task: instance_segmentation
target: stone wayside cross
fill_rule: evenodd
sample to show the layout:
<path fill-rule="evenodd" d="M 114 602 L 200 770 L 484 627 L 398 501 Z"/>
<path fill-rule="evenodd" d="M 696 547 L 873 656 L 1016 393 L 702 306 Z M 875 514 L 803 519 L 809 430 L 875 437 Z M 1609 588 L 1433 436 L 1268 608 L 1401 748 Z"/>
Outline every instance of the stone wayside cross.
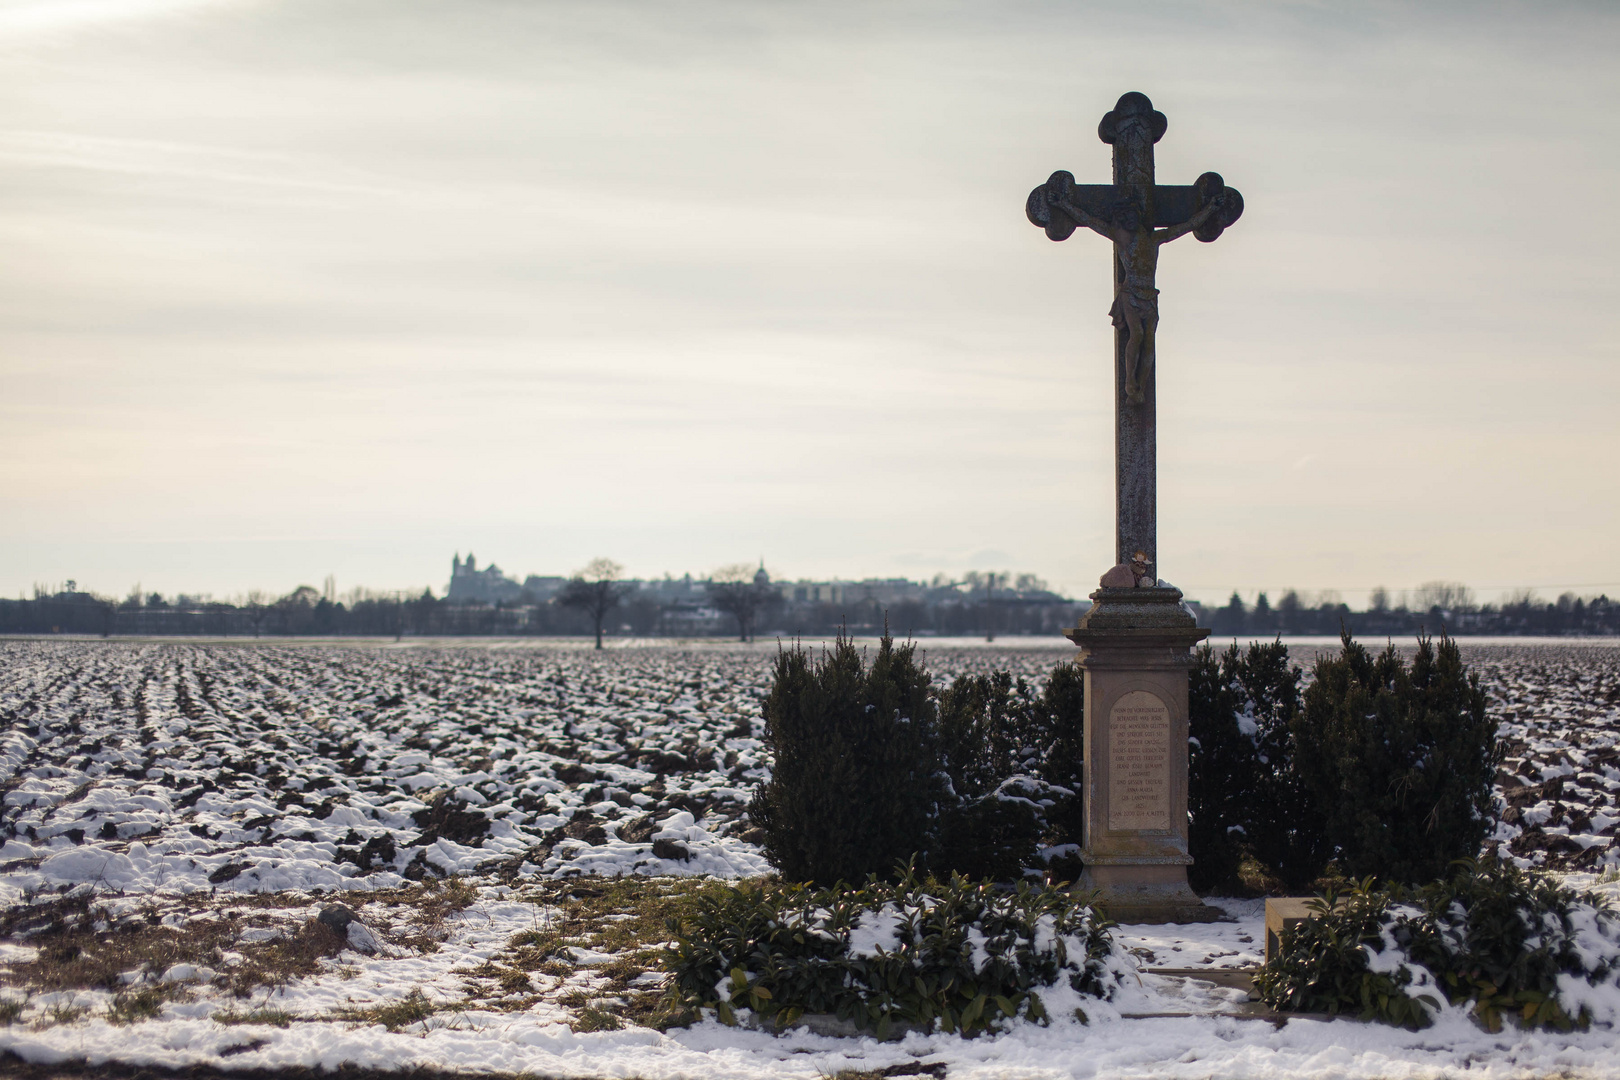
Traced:
<path fill-rule="evenodd" d="M 1158 185 L 1155 181 L 1154 145 L 1166 131 L 1167 121 L 1144 94 L 1125 93 L 1099 124 L 1099 138 L 1113 147 L 1113 184 L 1077 186 L 1071 173 L 1060 171 L 1031 192 L 1026 204 L 1026 215 L 1054 241 L 1066 240 L 1079 226 L 1090 229 L 1113 241 L 1115 296 L 1111 314 L 1116 330 L 1116 563 L 1123 565 L 1137 559 L 1156 569 L 1156 510 L 1155 339 L 1158 320 L 1157 260 L 1160 247 L 1190 232 L 1203 242 L 1212 242 L 1243 213 L 1243 199 L 1214 172 L 1205 173 L 1191 186 Z"/>
<path fill-rule="evenodd" d="M 1166 132 L 1167 120 L 1142 93 L 1126 93 L 1099 124 L 1099 137 L 1113 147 L 1113 184 L 1079 185 L 1063 170 L 1032 191 L 1026 203 L 1027 216 L 1057 242 L 1085 227 L 1114 242 L 1114 278 L 1116 470 L 1116 565 L 1102 576 L 1092 607 L 1066 635 L 1082 648 L 1078 659 L 1085 672 L 1083 888 L 1095 889 L 1108 913 L 1120 922 L 1207 922 L 1219 914 L 1201 902 L 1187 884 L 1188 669 L 1191 646 L 1206 636 L 1176 590 L 1159 581 L 1156 530 L 1155 337 L 1158 319 L 1157 261 L 1160 246 L 1189 233 L 1212 242 L 1243 213 L 1242 197 L 1214 173 L 1205 173 L 1191 186 L 1160 186 L 1154 180 L 1154 145 Z"/>

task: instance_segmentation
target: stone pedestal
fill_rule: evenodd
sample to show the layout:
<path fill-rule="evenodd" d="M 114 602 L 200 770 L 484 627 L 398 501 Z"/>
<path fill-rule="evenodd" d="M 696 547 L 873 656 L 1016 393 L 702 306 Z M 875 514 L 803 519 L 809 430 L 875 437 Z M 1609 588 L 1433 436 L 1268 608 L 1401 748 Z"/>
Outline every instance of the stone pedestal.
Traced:
<path fill-rule="evenodd" d="M 1191 647 L 1209 634 L 1181 603 L 1182 594 L 1172 587 L 1141 588 L 1102 588 L 1092 594 L 1093 607 L 1066 636 L 1081 648 L 1079 661 L 1085 673 L 1083 874 L 1078 886 L 1099 891 L 1099 904 L 1119 922 L 1212 922 L 1220 912 L 1203 904 L 1188 886 L 1187 780 L 1188 776 L 1188 671 Z"/>

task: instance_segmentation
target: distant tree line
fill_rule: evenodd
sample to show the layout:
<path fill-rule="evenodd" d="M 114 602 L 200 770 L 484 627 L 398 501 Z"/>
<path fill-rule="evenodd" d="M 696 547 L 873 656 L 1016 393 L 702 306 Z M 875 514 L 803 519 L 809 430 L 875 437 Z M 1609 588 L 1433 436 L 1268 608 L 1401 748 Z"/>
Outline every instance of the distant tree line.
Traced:
<path fill-rule="evenodd" d="M 1011 575 L 975 574 L 960 582 L 938 580 L 915 599 L 846 598 L 839 601 L 791 601 L 751 568 L 741 565 L 723 568 L 682 598 L 660 596 L 655 583 L 619 580 L 620 566 L 600 558 L 581 570 L 550 596 L 537 597 L 525 592 L 513 600 L 494 603 L 451 603 L 431 593 L 369 593 L 356 589 L 343 601 L 305 585 L 275 599 L 255 592 L 229 602 L 197 597 L 133 594 L 122 601 L 69 587 L 52 592 L 38 589 L 32 599 L 0 600 L 0 634 L 64 634 L 117 636 L 197 636 L 274 637 L 575 636 L 692 637 L 733 635 L 747 641 L 759 636 L 809 637 L 881 633 L 886 625 L 901 636 L 1053 635 L 1074 624 L 1087 606 L 1052 593 L 1030 574 L 1011 585 Z"/>
<path fill-rule="evenodd" d="M 1620 604 L 1604 595 L 1582 598 L 1569 591 L 1548 602 L 1524 590 L 1499 604 L 1477 604 L 1470 588 L 1453 582 L 1431 582 L 1395 599 L 1384 588 L 1372 591 L 1366 610 L 1354 611 L 1331 592 L 1309 599 L 1290 589 L 1273 604 L 1263 591 L 1250 606 L 1235 592 L 1223 608 L 1204 607 L 1201 622 L 1211 628 L 1214 637 L 1317 635 L 1337 636 L 1344 629 L 1358 637 L 1409 636 L 1419 632 L 1478 635 L 1527 636 L 1620 636 Z"/>
<path fill-rule="evenodd" d="M 53 592 L 37 588 L 33 599 L 0 600 L 0 634 L 63 634 L 117 636 L 348 637 L 465 636 L 802 637 L 879 634 L 887 627 L 898 636 L 1054 636 L 1075 624 L 1089 605 L 1053 594 L 1031 575 L 974 574 L 961 581 L 938 579 L 911 598 L 846 597 L 838 601 L 787 601 L 780 588 L 742 566 L 724 568 L 683 598 L 662 597 L 652 583 L 620 580 L 618 564 L 597 559 L 549 597 L 524 594 L 501 603 L 450 603 L 430 591 L 383 593 L 352 590 L 343 600 L 305 585 L 275 599 L 256 592 L 229 602 L 197 597 L 134 593 L 120 601 L 67 586 Z M 1355 611 L 1331 593 L 1309 598 L 1289 589 L 1273 604 L 1264 592 L 1250 605 L 1235 593 L 1223 607 L 1202 606 L 1199 620 L 1218 638 L 1307 635 L 1410 636 L 1415 632 L 1537 636 L 1620 636 L 1620 604 L 1603 596 L 1581 598 L 1570 592 L 1548 602 L 1523 593 L 1500 604 L 1477 604 L 1463 585 L 1432 583 L 1398 599 L 1376 590 L 1366 610 Z"/>

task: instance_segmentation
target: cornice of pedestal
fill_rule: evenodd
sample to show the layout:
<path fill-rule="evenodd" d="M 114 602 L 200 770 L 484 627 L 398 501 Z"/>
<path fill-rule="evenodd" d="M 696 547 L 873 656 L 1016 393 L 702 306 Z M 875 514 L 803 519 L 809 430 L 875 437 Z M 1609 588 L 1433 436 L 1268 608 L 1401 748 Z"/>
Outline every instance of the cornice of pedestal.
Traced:
<path fill-rule="evenodd" d="M 1100 588 L 1091 594 L 1093 604 L 1075 627 L 1064 632 L 1065 636 L 1083 648 L 1107 647 L 1134 648 L 1189 648 L 1210 634 L 1208 629 L 1198 627 L 1196 618 L 1181 602 L 1183 594 L 1173 586 L 1138 588 Z"/>

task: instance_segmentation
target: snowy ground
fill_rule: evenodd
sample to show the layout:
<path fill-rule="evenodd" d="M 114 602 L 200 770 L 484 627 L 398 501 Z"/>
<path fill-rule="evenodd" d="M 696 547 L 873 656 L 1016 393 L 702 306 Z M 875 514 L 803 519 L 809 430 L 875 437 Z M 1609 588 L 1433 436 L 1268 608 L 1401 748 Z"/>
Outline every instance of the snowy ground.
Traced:
<path fill-rule="evenodd" d="M 638 1026 L 589 1031 L 646 1015 L 659 995 L 649 928 L 596 875 L 635 875 L 666 904 L 705 879 L 766 872 L 742 809 L 762 774 L 757 711 L 775 647 L 643 647 L 604 652 L 552 647 L 380 647 L 13 642 L 0 645 L 0 893 L 11 1019 L 0 1045 L 30 1060 L 80 1059 L 258 1068 L 302 1064 L 411 1065 L 585 1076 L 807 1076 L 943 1061 L 952 1076 L 1253 1076 L 1612 1075 L 1615 1033 L 1487 1036 L 1458 1016 L 1416 1035 L 1345 1021 L 1257 1021 L 1237 991 L 1148 974 L 1107 1005 L 1088 1003 L 1089 1025 L 1070 1020 L 976 1040 L 915 1036 L 895 1045 L 798 1033 L 778 1038 L 705 1024 L 664 1033 Z M 1614 866 L 1620 766 L 1620 649 L 1606 645 L 1468 646 L 1510 743 L 1499 838 L 1518 859 L 1552 868 L 1598 872 Z M 1121 933 L 1144 967 L 1241 966 L 1258 962 L 1260 902 L 1226 902 L 1235 921 L 1202 927 L 1128 927 Z M 992 648 L 929 642 L 928 665 L 937 676 L 1004 666 L 1038 677 L 1066 652 L 1014 643 Z M 356 910 L 359 923 L 341 933 L 309 920 L 318 908 L 338 901 Z"/>
<path fill-rule="evenodd" d="M 1485 1033 L 1456 1012 L 1419 1034 L 1348 1020 L 1291 1019 L 1281 1026 L 1253 1015 L 1243 993 L 1196 981 L 1143 974 L 1107 1004 L 1084 998 L 1089 1024 L 1062 1015 L 1048 1028 L 1020 1025 L 1008 1033 L 975 1039 L 914 1034 L 896 1042 L 820 1036 L 801 1030 L 779 1037 L 707 1023 L 663 1033 L 636 1025 L 608 1031 L 576 1031 L 554 1000 L 512 1010 L 469 987 L 469 976 L 508 951 L 510 941 L 545 921 L 548 908 L 494 886 L 453 918 L 451 932 L 437 952 L 384 957 L 347 950 L 332 958 L 326 971 L 239 1002 L 194 972 L 181 972 L 188 993 L 163 1005 L 158 1019 L 120 1024 L 108 1020 L 109 990 L 44 996 L 0 1035 L 0 1046 L 31 1062 L 114 1060 L 149 1065 L 274 1069 L 296 1066 L 412 1067 L 587 1077 L 821 1078 L 900 1067 L 945 1066 L 949 1077 L 1325 1077 L 1613 1077 L 1619 1041 L 1611 1029 L 1572 1034 Z M 1222 902 L 1236 921 L 1195 926 L 1121 928 L 1122 944 L 1153 956 L 1153 966 L 1237 966 L 1257 962 L 1262 925 L 1260 900 Z M 390 1030 L 379 1004 L 408 1002 L 417 991 L 435 1011 Z M 575 971 L 557 978 L 591 993 L 604 958 L 587 955 Z M 55 1022 L 48 1014 L 84 1009 L 83 1016 Z"/>

